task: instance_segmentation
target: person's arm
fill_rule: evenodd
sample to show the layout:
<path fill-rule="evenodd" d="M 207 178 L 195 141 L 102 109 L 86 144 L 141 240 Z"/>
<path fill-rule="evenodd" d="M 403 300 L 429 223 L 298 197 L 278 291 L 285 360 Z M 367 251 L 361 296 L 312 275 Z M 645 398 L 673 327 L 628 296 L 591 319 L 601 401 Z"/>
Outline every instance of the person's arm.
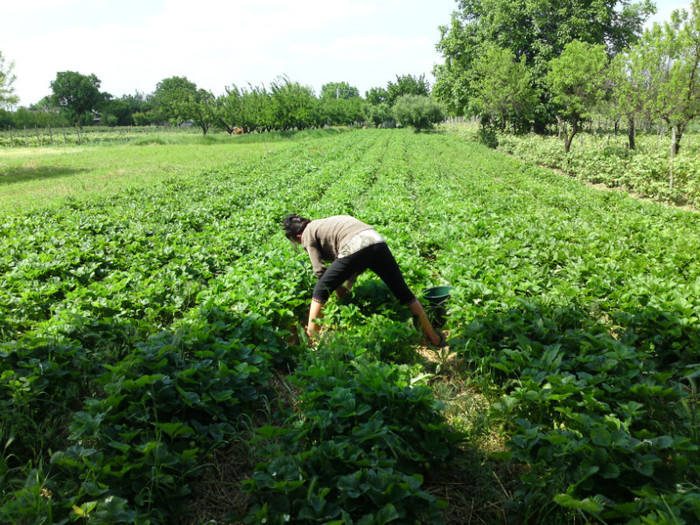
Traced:
<path fill-rule="evenodd" d="M 322 255 L 320 248 L 314 244 L 310 244 L 305 246 L 305 247 L 310 259 L 314 273 L 317 278 L 320 278 L 326 270 L 326 266 L 324 261 Z"/>

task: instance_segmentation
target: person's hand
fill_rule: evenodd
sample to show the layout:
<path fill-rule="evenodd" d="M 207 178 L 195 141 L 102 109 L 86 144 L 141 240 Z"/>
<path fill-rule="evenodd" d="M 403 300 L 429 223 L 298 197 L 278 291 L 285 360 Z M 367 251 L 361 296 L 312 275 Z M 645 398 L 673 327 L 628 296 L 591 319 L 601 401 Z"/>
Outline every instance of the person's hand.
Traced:
<path fill-rule="evenodd" d="M 348 288 L 344 286 L 339 286 L 335 291 L 339 299 L 342 299 L 347 296 L 349 292 Z"/>
<path fill-rule="evenodd" d="M 307 328 L 306 331 L 308 345 L 311 349 L 316 344 L 318 337 L 319 334 L 316 332 Z"/>
<path fill-rule="evenodd" d="M 440 348 L 445 346 L 446 344 L 446 338 L 444 334 L 443 333 L 439 331 L 435 331 L 435 338 L 431 337 L 431 342 L 433 346 Z"/>

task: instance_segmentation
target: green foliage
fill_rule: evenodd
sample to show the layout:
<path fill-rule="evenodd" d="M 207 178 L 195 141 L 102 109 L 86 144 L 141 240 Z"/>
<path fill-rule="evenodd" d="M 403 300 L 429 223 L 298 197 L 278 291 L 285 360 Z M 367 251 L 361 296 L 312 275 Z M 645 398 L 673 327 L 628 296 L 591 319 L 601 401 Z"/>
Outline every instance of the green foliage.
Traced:
<path fill-rule="evenodd" d="M 532 117 L 537 101 L 537 93 L 535 89 L 531 71 L 526 67 L 524 55 L 518 61 L 510 50 L 493 46 L 488 48 L 484 54 L 476 59 L 474 67 L 474 72 L 477 78 L 474 83 L 474 88 L 477 94 L 471 102 L 472 106 L 470 113 L 480 116 L 482 120 L 491 121 L 497 124 L 503 129 L 508 121 L 515 124 L 517 129 L 529 129 L 529 121 Z"/>
<path fill-rule="evenodd" d="M 546 85 L 542 82 L 549 68 L 549 61 L 560 56 L 567 44 L 576 40 L 594 45 L 605 44 L 613 55 L 619 53 L 639 38 L 645 19 L 656 10 L 654 5 L 646 0 L 634 3 L 615 1 L 597 4 L 585 1 L 568 2 L 564 5 L 557 1 L 478 0 L 460 3 L 452 18 L 450 25 L 441 27 L 441 37 L 437 47 L 447 61 L 435 67 L 436 84 L 434 88 L 438 99 L 454 111 L 465 111 L 476 91 L 475 83 L 481 81 L 475 71 L 475 64 L 492 45 L 507 49 L 516 57 L 527 57 L 526 64 L 532 71 L 536 89 L 541 90 L 539 103 L 535 109 L 537 130 L 553 120 L 554 114 L 548 103 L 549 93 Z"/>
<path fill-rule="evenodd" d="M 412 127 L 417 131 L 431 128 L 435 124 L 444 121 L 445 117 L 444 109 L 431 97 L 420 95 L 404 95 L 397 99 L 392 109 L 394 117 L 403 127 Z"/>
<path fill-rule="evenodd" d="M 494 401 L 491 432 L 511 453 L 497 457 L 490 448 L 476 455 L 489 464 L 511 460 L 521 480 L 504 480 L 514 497 L 505 510 L 509 519 L 532 523 L 698 521 L 698 390 L 700 222 L 696 214 L 631 199 L 621 192 L 597 192 L 576 181 L 447 134 L 372 129 L 347 132 L 253 135 L 223 146 L 198 140 L 190 149 L 148 142 L 151 159 L 202 155 L 222 159 L 194 170 L 183 161 L 151 185 L 2 215 L 0 230 L 0 398 L 3 457 L 0 467 L 0 522 L 169 522 L 182 515 L 210 453 L 257 425 L 256 436 L 245 453 L 259 462 L 246 481 L 251 507 L 224 518 L 229 521 L 385 523 L 448 520 L 438 499 L 460 462 L 476 445 L 451 428 L 431 386 L 455 378 L 458 389 L 471 376 Z M 280 220 L 292 209 L 312 218 L 350 212 L 372 224 L 388 239 L 408 284 L 418 295 L 425 287 L 448 283 L 456 287 L 445 315 L 456 365 L 438 378 L 428 377 L 416 350 L 422 342 L 409 313 L 373 275 L 362 275 L 347 300 L 329 302 L 321 336 L 312 350 L 305 347 L 301 326 L 307 313 L 313 279 L 306 254 L 294 251 L 280 232 Z M 50 150 L 37 151 L 65 170 L 72 154 L 83 161 L 95 154 L 125 156 L 124 148 L 82 148 L 50 157 Z M 252 142 L 294 136 L 282 146 L 264 142 L 249 156 L 236 156 Z M 72 175 L 41 180 L 47 192 L 62 188 Z M 276 385 L 283 399 L 273 397 L 271 383 Z"/>
<path fill-rule="evenodd" d="M 373 106 L 385 103 L 392 107 L 400 97 L 409 95 L 416 96 L 428 96 L 430 93 L 430 86 L 424 75 L 417 76 L 409 75 L 396 75 L 396 81 L 388 81 L 386 88 L 380 88 L 378 87 L 370 89 L 366 94 L 366 98 L 368 103 Z"/>
<path fill-rule="evenodd" d="M 319 124 L 319 117 L 316 99 L 311 88 L 292 81 L 285 77 L 280 77 L 271 83 L 270 92 L 273 129 L 287 130 L 292 129 L 304 129 Z"/>
<path fill-rule="evenodd" d="M 99 91 L 101 82 L 94 74 L 86 75 L 71 71 L 58 72 L 55 79 L 50 85 L 52 92 L 52 102 L 63 110 L 70 122 L 82 125 L 90 122 L 92 111 L 105 99 L 105 95 Z"/>
<path fill-rule="evenodd" d="M 385 88 L 378 87 L 374 87 L 369 90 L 365 95 L 368 103 L 373 106 L 388 102 L 388 96 L 387 92 Z"/>
<path fill-rule="evenodd" d="M 383 523 L 397 519 L 403 522 L 441 523 L 440 502 L 420 489 L 423 479 L 421 472 L 431 471 L 449 460 L 459 436 L 448 428 L 429 387 L 414 385 L 408 369 L 361 358 L 346 364 L 341 356 L 330 353 L 310 357 L 297 373 L 299 384 L 304 390 L 299 399 L 299 414 L 294 414 L 287 420 L 288 432 L 270 428 L 260 429 L 261 437 L 268 433 L 281 441 L 279 445 L 270 446 L 265 461 L 259 464 L 247 488 L 259 501 L 249 515 L 249 523 L 259 523 L 263 517 L 272 523 L 282 523 L 286 520 L 326 523 L 330 520 L 341 520 L 345 523 Z"/>
<path fill-rule="evenodd" d="M 555 137 L 521 136 L 498 134 L 499 147 L 504 151 L 515 154 L 521 158 L 534 163 L 561 170 L 568 175 L 593 183 L 626 190 L 640 196 L 680 205 L 690 204 L 696 206 L 700 205 L 700 181 L 698 177 L 700 162 L 697 151 L 689 148 L 686 153 L 675 158 L 672 165 L 664 151 L 672 142 L 666 138 L 661 142 L 657 136 L 640 135 L 636 137 L 637 148 L 631 151 L 617 140 L 607 145 L 611 138 L 603 139 L 587 134 L 580 134 L 575 151 L 565 154 Z M 671 169 L 674 173 L 675 183 L 673 188 L 668 187 Z"/>
<path fill-rule="evenodd" d="M 190 81 L 185 77 L 179 77 L 175 76 L 164 79 L 158 83 L 152 97 L 154 106 L 160 111 L 164 118 L 174 125 L 179 125 L 191 117 L 192 103 L 198 101 L 198 93 L 196 84 Z"/>
<path fill-rule="evenodd" d="M 15 94 L 13 84 L 17 77 L 13 74 L 14 62 L 10 61 L 9 64 L 0 50 L 0 109 L 4 109 L 15 105 L 20 100 Z"/>
<path fill-rule="evenodd" d="M 375 105 L 371 105 L 368 110 L 369 118 L 375 125 L 377 127 L 383 126 L 384 127 L 395 127 L 394 114 L 391 107 L 388 103 L 380 103 Z"/>
<path fill-rule="evenodd" d="M 427 97 L 430 93 L 430 86 L 426 79 L 424 74 L 417 77 L 410 75 L 396 75 L 396 82 L 388 81 L 386 89 L 387 101 L 390 105 L 394 105 L 401 97 L 408 96 L 420 96 Z"/>
<path fill-rule="evenodd" d="M 359 91 L 356 87 L 352 86 L 346 82 L 331 82 L 323 85 L 321 88 L 320 99 L 345 99 L 360 98 Z"/>
<path fill-rule="evenodd" d="M 546 77 L 553 103 L 557 105 L 559 118 L 572 127 L 564 126 L 564 146 L 567 154 L 570 150 L 571 142 L 580 129 L 582 121 L 589 117 L 593 108 L 602 99 L 607 61 L 606 51 L 603 45 L 593 45 L 578 41 L 573 41 L 566 45 L 561 55 L 550 62 L 550 70 Z"/>
<path fill-rule="evenodd" d="M 51 462 L 75 473 L 82 483 L 76 500 L 83 505 L 97 497 L 98 509 L 103 507 L 107 498 L 118 496 L 132 502 L 138 512 L 165 519 L 182 505 L 189 490 L 188 482 L 198 473 L 197 459 L 207 448 L 237 435 L 240 418 L 255 406 L 268 373 L 263 365 L 266 355 L 230 341 L 232 337 L 244 335 L 241 321 L 213 312 L 201 323 L 176 334 L 162 334 L 136 346 L 133 352 L 112 366 L 100 379 L 103 397 L 87 400 L 85 410 L 74 415 L 70 438 L 73 444 L 65 450 L 53 455 Z"/>
<path fill-rule="evenodd" d="M 691 5 L 690 14 L 684 10 L 674 12 L 670 23 L 665 23 L 663 28 L 657 24 L 646 32 L 638 50 L 644 57 L 646 72 L 653 80 L 648 97 L 648 108 L 654 116 L 660 118 L 672 127 L 674 139 L 671 148 L 671 157 L 678 153 L 682 136 L 689 122 L 700 114 L 700 16 L 700 2 L 696 0 Z"/>

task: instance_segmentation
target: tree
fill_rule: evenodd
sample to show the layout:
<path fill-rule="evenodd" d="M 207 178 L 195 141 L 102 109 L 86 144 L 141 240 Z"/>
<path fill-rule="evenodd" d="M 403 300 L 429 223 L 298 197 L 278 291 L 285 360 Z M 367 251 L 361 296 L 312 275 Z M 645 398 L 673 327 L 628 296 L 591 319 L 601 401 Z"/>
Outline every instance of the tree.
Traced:
<path fill-rule="evenodd" d="M 277 129 L 287 130 L 292 129 L 303 129 L 321 124 L 318 110 L 317 101 L 311 88 L 289 80 L 286 76 L 282 76 L 271 83 L 270 88 L 275 125 Z"/>
<path fill-rule="evenodd" d="M 365 98 L 368 103 L 372 105 L 377 105 L 388 102 L 388 96 L 387 92 L 385 88 L 378 87 L 374 87 L 365 93 Z"/>
<path fill-rule="evenodd" d="M 396 75 L 396 82 L 389 81 L 386 88 L 387 98 L 387 102 L 392 105 L 401 97 L 407 95 L 425 96 L 426 98 L 430 93 L 430 87 L 424 74 L 417 77 L 410 75 Z"/>
<path fill-rule="evenodd" d="M 15 95 L 13 85 L 13 84 L 17 77 L 13 74 L 14 65 L 14 61 L 7 62 L 1 51 L 0 54 L 0 109 L 5 108 L 10 108 L 19 102 L 19 98 Z"/>
<path fill-rule="evenodd" d="M 445 118 L 445 113 L 443 108 L 432 98 L 424 95 L 403 95 L 397 99 L 393 107 L 394 118 L 403 126 L 408 127 L 412 127 L 417 131 L 430 128 L 436 123 L 442 122 Z"/>
<path fill-rule="evenodd" d="M 368 114 L 369 118 L 375 125 L 377 127 L 384 125 L 390 125 L 391 127 L 395 127 L 394 115 L 391 107 L 386 101 L 381 103 L 369 106 Z"/>
<path fill-rule="evenodd" d="M 649 69 L 650 63 L 642 45 L 634 45 L 626 52 L 615 57 L 611 63 L 608 72 L 608 76 L 610 103 L 617 114 L 627 120 L 628 145 L 631 150 L 636 148 L 635 138 L 636 124 L 636 118 L 648 108 L 653 91 L 652 81 L 655 74 Z"/>
<path fill-rule="evenodd" d="M 671 127 L 672 133 L 671 155 L 672 159 L 680 151 L 680 143 L 687 126 L 700 112 L 700 0 L 693 0 L 690 13 L 684 10 L 676 11 L 672 14 L 672 21 L 664 24 L 663 28 L 657 24 L 644 34 L 643 44 L 647 63 L 654 68 L 655 85 L 650 103 L 652 114 L 659 117 Z M 671 188 L 674 181 L 671 177 Z"/>
<path fill-rule="evenodd" d="M 604 95 L 605 79 L 605 71 L 608 60 L 605 49 L 603 45 L 593 45 L 578 41 L 573 41 L 566 46 L 560 57 L 553 59 L 550 63 L 551 69 L 546 78 L 552 97 L 552 102 L 556 105 L 557 114 L 564 136 L 564 147 L 567 154 L 570 150 L 571 142 L 580 129 L 581 123 L 590 116 L 592 110 Z"/>
<path fill-rule="evenodd" d="M 320 97 L 322 99 L 345 99 L 360 98 L 359 91 L 356 87 L 350 85 L 346 82 L 333 82 L 322 85 Z"/>
<path fill-rule="evenodd" d="M 569 42 L 576 40 L 587 43 L 604 45 L 610 56 L 619 53 L 638 39 L 645 21 L 656 9 L 650 0 L 631 3 L 627 0 L 570 0 L 566 2 L 559 0 L 460 0 L 458 9 L 453 15 L 450 26 L 440 27 L 441 37 L 437 47 L 445 58 L 445 63 L 437 66 L 434 71 L 436 82 L 435 90 L 437 98 L 453 109 L 465 111 L 469 108 L 469 98 L 473 96 L 478 77 L 473 70 L 475 62 L 493 45 L 510 50 L 517 57 L 525 57 L 525 64 L 530 68 L 541 98 L 536 108 L 536 129 L 541 130 L 553 119 L 553 112 L 548 103 L 550 97 L 547 84 L 543 82 L 551 60 L 559 56 Z"/>
<path fill-rule="evenodd" d="M 191 95 L 184 104 L 182 111 L 186 120 L 190 120 L 203 131 L 204 136 L 215 121 L 216 115 L 216 99 L 212 93 L 203 89 L 199 89 L 195 94 Z"/>
<path fill-rule="evenodd" d="M 346 98 L 348 99 L 322 97 L 319 101 L 319 108 L 323 123 L 330 125 L 351 125 L 365 120 L 365 103 L 360 97 Z"/>
<path fill-rule="evenodd" d="M 52 90 L 52 102 L 60 108 L 72 124 L 78 123 L 81 128 L 84 122 L 89 122 L 89 118 L 99 103 L 105 100 L 105 95 L 100 90 L 101 81 L 93 74 L 89 75 L 83 75 L 77 72 L 66 71 L 57 73 L 56 79 L 49 84 Z"/>
<path fill-rule="evenodd" d="M 196 84 L 190 81 L 185 77 L 174 76 L 163 80 L 157 84 L 156 89 L 153 95 L 153 102 L 156 109 L 161 113 L 164 118 L 168 120 L 174 125 L 179 125 L 190 118 L 187 114 L 192 99 L 197 97 L 197 88 Z"/>
<path fill-rule="evenodd" d="M 475 95 L 471 101 L 472 108 L 470 113 L 480 116 L 482 123 L 489 121 L 498 122 L 500 129 L 505 129 L 506 124 L 509 120 L 521 128 L 527 128 L 527 122 L 533 115 L 533 111 L 537 101 L 537 95 L 530 70 L 525 63 L 525 57 L 521 57 L 518 61 L 510 50 L 491 45 L 475 62 L 474 70 L 477 78 L 474 84 Z"/>
<path fill-rule="evenodd" d="M 13 118 L 13 114 L 9 111 L 4 109 L 0 109 L 0 129 L 5 130 L 12 128 L 14 123 Z"/>

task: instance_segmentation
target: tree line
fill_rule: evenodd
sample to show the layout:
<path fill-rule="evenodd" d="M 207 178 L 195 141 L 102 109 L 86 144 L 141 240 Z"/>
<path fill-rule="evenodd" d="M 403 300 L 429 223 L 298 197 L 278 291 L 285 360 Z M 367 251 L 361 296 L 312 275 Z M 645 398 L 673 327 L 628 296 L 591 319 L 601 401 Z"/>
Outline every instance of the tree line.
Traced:
<path fill-rule="evenodd" d="M 453 114 L 479 116 L 482 127 L 523 132 L 545 133 L 554 128 L 562 136 L 565 152 L 569 152 L 573 139 L 594 116 L 604 117 L 618 126 L 622 121 L 627 125 L 629 148 L 635 149 L 635 130 L 639 122 L 662 123 L 672 131 L 671 156 L 677 154 L 687 125 L 700 114 L 700 0 L 692 0 L 690 11 L 676 10 L 668 22 L 643 30 L 644 23 L 655 10 L 654 4 L 648 0 L 638 2 L 574 0 L 564 3 L 554 0 L 471 0 L 459 3 L 449 26 L 442 27 L 439 48 L 446 60 L 434 69 L 436 82 L 432 92 Z"/>
<path fill-rule="evenodd" d="M 444 119 L 444 110 L 431 98 L 430 87 L 424 76 L 398 75 L 384 87 L 373 88 L 362 99 L 358 89 L 347 82 L 331 82 L 322 86 L 319 96 L 309 87 L 281 75 L 267 85 L 227 86 L 223 95 L 217 96 L 184 77 L 176 76 L 165 79 L 158 83 L 154 92 L 148 95 L 138 93 L 115 98 L 101 90 L 101 82 L 94 74 L 86 75 L 72 71 L 58 72 L 50 85 L 51 93 L 34 106 L 11 111 L 2 108 L 18 102 L 11 89 L 12 76 L 0 77 L 0 86 L 5 86 L 5 92 L 0 91 L 0 129 L 36 127 L 83 126 L 97 124 L 112 126 L 182 125 L 186 123 L 200 128 L 205 135 L 210 129 L 221 129 L 233 134 L 277 130 L 316 128 L 331 125 L 353 125 L 371 120 L 376 125 L 392 126 L 397 124 L 423 129 Z M 0 61 L 0 70 L 11 74 L 12 63 L 4 66 Z"/>

